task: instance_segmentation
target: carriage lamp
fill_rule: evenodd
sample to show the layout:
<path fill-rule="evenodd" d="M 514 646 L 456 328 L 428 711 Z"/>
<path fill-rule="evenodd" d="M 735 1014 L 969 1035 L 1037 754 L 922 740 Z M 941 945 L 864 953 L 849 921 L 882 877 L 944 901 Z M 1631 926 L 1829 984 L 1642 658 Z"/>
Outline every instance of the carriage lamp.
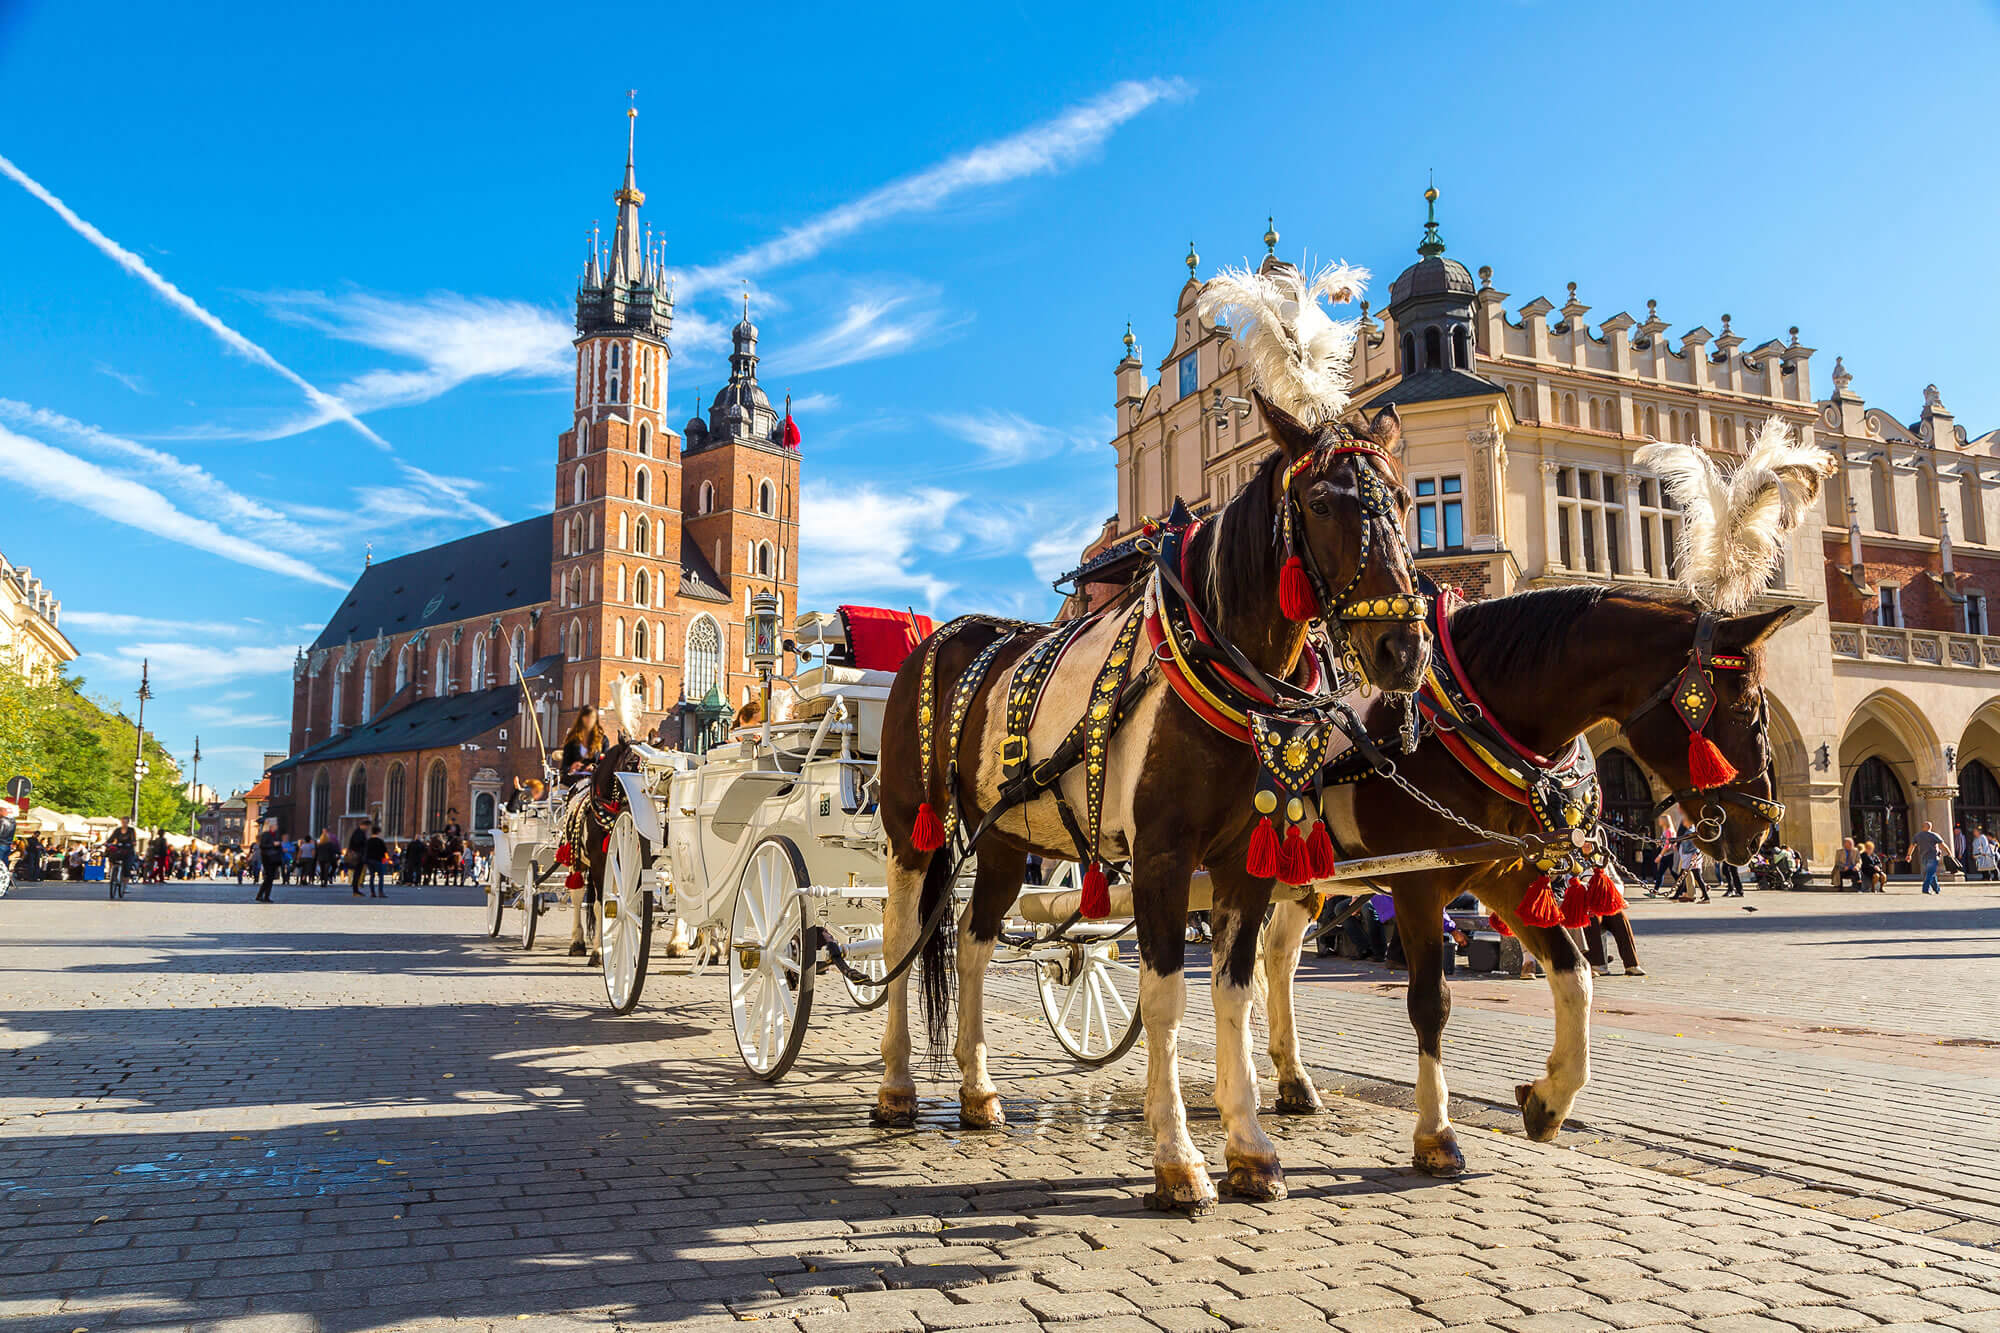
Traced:
<path fill-rule="evenodd" d="M 776 669 L 782 654 L 780 616 L 781 602 L 774 593 L 758 592 L 752 595 L 745 620 L 746 655 L 751 665 L 762 673 Z"/>
<path fill-rule="evenodd" d="M 1220 387 L 1213 389 L 1213 398 L 1209 412 L 1218 427 L 1225 427 L 1229 424 L 1231 409 L 1235 410 L 1238 420 L 1247 420 L 1251 413 L 1252 405 L 1247 399 L 1236 397 L 1226 397 Z"/>

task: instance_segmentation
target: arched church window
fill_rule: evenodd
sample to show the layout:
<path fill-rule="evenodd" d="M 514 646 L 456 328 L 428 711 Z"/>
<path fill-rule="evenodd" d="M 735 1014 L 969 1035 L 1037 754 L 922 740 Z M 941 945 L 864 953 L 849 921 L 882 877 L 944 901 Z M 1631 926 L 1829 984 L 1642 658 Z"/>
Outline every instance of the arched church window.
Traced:
<path fill-rule="evenodd" d="M 524 630 L 517 627 L 512 633 L 509 656 L 509 684 L 516 680 L 526 664 L 526 643 Z"/>
<path fill-rule="evenodd" d="M 636 520 L 634 531 L 634 539 L 633 548 L 636 554 L 649 554 L 651 550 L 651 523 L 645 517 L 641 517 Z"/>
<path fill-rule="evenodd" d="M 1415 373 L 1417 369 L 1416 356 L 1416 344 L 1414 334 L 1406 332 L 1401 339 L 1401 351 L 1402 373 L 1407 376 Z"/>
<path fill-rule="evenodd" d="M 633 486 L 634 499 L 641 503 L 649 503 L 650 479 L 646 469 L 640 468 L 635 476 Z"/>
<path fill-rule="evenodd" d="M 713 512 L 715 501 L 715 489 L 712 481 L 703 481 L 699 491 L 698 514 L 705 515 Z"/>
<path fill-rule="evenodd" d="M 412 645 L 406 641 L 397 652 L 394 689 L 400 693 L 408 684 L 412 655 Z"/>
<path fill-rule="evenodd" d="M 758 500 L 758 506 L 759 512 L 768 515 L 775 513 L 775 489 L 769 480 L 765 480 L 759 485 Z"/>
<path fill-rule="evenodd" d="M 638 438 L 638 452 L 643 455 L 648 455 L 651 451 L 652 432 L 650 423 L 642 422 L 639 427 Z"/>
<path fill-rule="evenodd" d="M 1438 329 L 1434 326 L 1424 330 L 1424 369 L 1437 368 L 1442 360 L 1442 340 Z"/>
<path fill-rule="evenodd" d="M 635 622 L 632 633 L 632 650 L 631 655 L 634 659 L 643 661 L 648 659 L 648 631 L 647 622 L 642 619 Z"/>
<path fill-rule="evenodd" d="M 367 803 L 367 772 L 364 765 L 357 762 L 351 771 L 347 791 L 347 802 L 346 813 L 353 815 L 365 814 Z"/>
<path fill-rule="evenodd" d="M 474 637 L 467 688 L 471 690 L 479 690 L 486 688 L 487 660 L 486 639 L 484 633 Z"/>
<path fill-rule="evenodd" d="M 1472 365 L 1468 329 L 1463 325 L 1456 325 L 1453 330 L 1454 365 L 1459 369 L 1470 370 Z"/>
<path fill-rule="evenodd" d="M 758 544 L 756 556 L 756 571 L 759 575 L 768 577 L 773 574 L 775 568 L 773 547 L 767 542 Z"/>
<path fill-rule="evenodd" d="M 716 621 L 711 616 L 703 615 L 696 618 L 689 627 L 684 660 L 683 698 L 699 702 L 719 681 L 722 645 L 720 631 Z"/>
<path fill-rule="evenodd" d="M 451 656 L 449 643 L 441 643 L 438 648 L 434 660 L 433 692 L 435 697 L 443 697 L 450 693 L 450 678 Z"/>
<path fill-rule="evenodd" d="M 642 569 L 636 572 L 633 583 L 633 599 L 639 606 L 645 606 L 649 604 L 649 581 L 648 572 Z"/>
<path fill-rule="evenodd" d="M 586 470 L 580 465 L 574 470 L 572 491 L 573 495 L 572 504 L 583 504 L 588 498 L 588 482 Z"/>

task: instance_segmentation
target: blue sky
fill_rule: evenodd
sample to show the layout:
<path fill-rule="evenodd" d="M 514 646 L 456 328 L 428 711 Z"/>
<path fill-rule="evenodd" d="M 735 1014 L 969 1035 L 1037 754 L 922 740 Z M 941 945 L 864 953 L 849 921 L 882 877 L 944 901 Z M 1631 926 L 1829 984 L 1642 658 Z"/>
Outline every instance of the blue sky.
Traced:
<path fill-rule="evenodd" d="M 565 425 L 567 309 L 592 219 L 609 220 L 623 153 L 625 90 L 638 89 L 639 180 L 681 286 L 670 388 L 678 421 L 719 384 L 740 282 L 751 282 L 771 391 L 795 393 L 806 445 L 806 598 L 1046 614 L 1049 582 L 1112 507 L 1111 372 L 1129 318 L 1150 358 L 1163 353 L 1189 239 L 1210 267 L 1257 253 L 1266 215 L 1276 215 L 1285 250 L 1369 265 L 1380 297 L 1417 242 L 1425 171 L 1435 167 L 1450 251 L 1522 303 L 1575 281 L 1594 321 L 1653 299 L 1675 328 L 1733 320 L 1753 342 L 1800 324 L 1821 390 L 1838 352 L 1868 399 L 1909 420 L 1931 381 L 1974 434 L 2000 424 L 1983 320 L 2000 307 L 1990 75 L 2000 51 L 1991 7 L 1798 8 L 1521 5 L 1299 6 L 1018 6 L 1010 8 L 663 7 L 624 31 L 632 6 L 88 6 L 0 1 L 0 254 L 0 548 L 55 587 L 92 690 L 128 701 L 142 655 L 156 668 L 148 720 L 177 755 L 202 736 L 204 779 L 239 786 L 286 737 L 290 663 L 363 563 L 548 508 L 555 434 Z"/>

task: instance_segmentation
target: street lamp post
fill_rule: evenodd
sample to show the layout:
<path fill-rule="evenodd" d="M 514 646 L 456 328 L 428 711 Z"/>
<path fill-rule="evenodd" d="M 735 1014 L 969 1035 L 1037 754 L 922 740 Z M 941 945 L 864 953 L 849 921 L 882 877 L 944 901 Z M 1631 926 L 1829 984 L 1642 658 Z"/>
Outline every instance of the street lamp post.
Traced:
<path fill-rule="evenodd" d="M 149 684 L 149 659 L 142 659 L 142 680 L 138 692 L 139 707 L 136 725 L 134 770 L 131 810 L 131 820 L 134 827 L 138 826 L 140 786 L 147 769 L 143 755 L 143 719 L 145 703 L 152 695 Z"/>
<path fill-rule="evenodd" d="M 202 804 L 199 800 L 199 789 L 198 776 L 201 754 L 198 734 L 195 738 L 191 766 L 191 772 L 188 795 L 191 805 L 195 808 L 191 811 L 190 820 L 191 826 L 189 831 L 191 835 L 198 835 L 199 831 L 198 819 Z"/>
<path fill-rule="evenodd" d="M 760 678 L 764 733 L 768 739 L 771 716 L 773 674 L 782 657 L 780 634 L 780 601 L 772 592 L 760 591 L 751 595 L 745 621 L 746 656 Z"/>

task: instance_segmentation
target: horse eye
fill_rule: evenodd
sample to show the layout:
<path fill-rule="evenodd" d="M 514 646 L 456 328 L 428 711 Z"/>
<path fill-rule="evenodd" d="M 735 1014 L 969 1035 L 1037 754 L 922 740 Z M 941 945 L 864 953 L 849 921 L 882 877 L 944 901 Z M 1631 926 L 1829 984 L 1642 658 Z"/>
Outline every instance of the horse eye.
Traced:
<path fill-rule="evenodd" d="M 1321 517 L 1327 517 L 1331 511 L 1330 506 L 1323 498 L 1315 497 L 1308 501 L 1309 507 L 1314 514 Z"/>

